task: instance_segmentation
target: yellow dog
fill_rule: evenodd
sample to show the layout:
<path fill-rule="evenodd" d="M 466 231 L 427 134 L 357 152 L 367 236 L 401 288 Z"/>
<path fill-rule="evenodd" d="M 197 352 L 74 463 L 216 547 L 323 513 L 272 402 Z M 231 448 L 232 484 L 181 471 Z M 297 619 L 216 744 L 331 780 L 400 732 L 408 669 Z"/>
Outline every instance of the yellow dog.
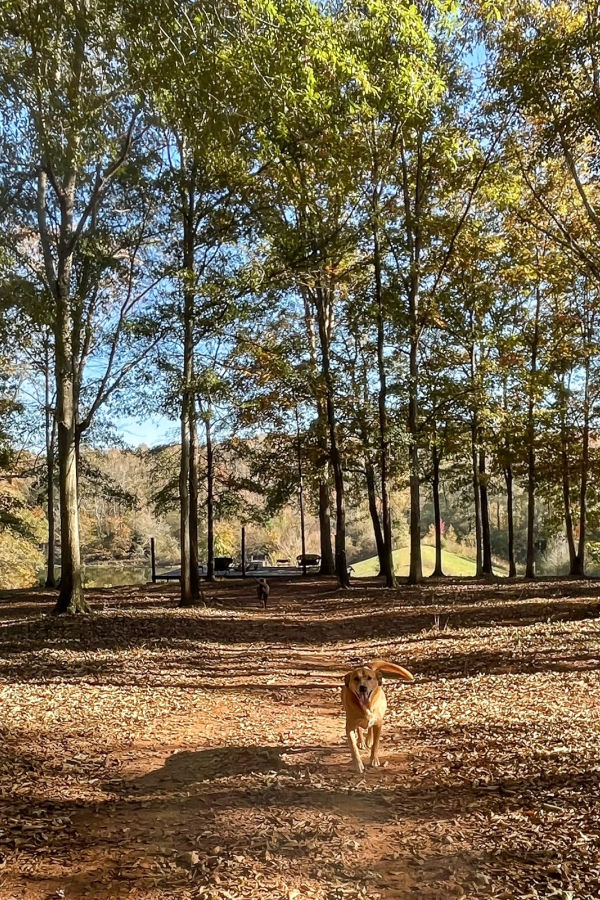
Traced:
<path fill-rule="evenodd" d="M 342 700 L 346 715 L 346 734 L 356 770 L 361 774 L 365 769 L 358 749 L 371 748 L 370 766 L 375 767 L 380 765 L 378 754 L 380 738 L 384 716 L 387 709 L 387 701 L 381 684 L 383 677 L 398 678 L 408 682 L 414 682 L 414 676 L 405 669 L 393 663 L 377 658 L 369 665 L 356 668 L 346 674 L 342 691 Z"/>

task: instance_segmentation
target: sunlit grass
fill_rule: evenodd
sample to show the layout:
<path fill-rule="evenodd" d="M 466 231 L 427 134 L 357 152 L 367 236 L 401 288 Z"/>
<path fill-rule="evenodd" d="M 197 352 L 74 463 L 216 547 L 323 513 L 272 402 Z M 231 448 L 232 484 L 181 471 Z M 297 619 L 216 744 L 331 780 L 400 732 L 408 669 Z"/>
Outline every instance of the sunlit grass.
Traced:
<path fill-rule="evenodd" d="M 476 571 L 475 561 L 451 552 L 442 550 L 442 563 L 444 574 L 451 576 L 474 576 Z M 352 564 L 355 577 L 371 577 L 377 575 L 379 571 L 378 558 L 376 556 Z M 395 571 L 397 576 L 408 576 L 410 551 L 409 546 L 395 550 L 393 554 Z M 435 548 L 429 545 L 421 544 L 423 575 L 430 575 L 433 571 L 435 564 Z M 501 575 L 507 575 L 507 569 L 495 563 L 494 568 L 495 573 Z"/>

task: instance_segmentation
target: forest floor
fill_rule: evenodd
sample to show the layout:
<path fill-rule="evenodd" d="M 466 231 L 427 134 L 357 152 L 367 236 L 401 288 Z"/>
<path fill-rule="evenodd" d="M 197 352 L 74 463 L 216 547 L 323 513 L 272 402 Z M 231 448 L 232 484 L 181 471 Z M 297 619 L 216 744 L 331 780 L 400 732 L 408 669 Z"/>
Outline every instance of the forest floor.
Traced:
<path fill-rule="evenodd" d="M 174 585 L 89 591 L 93 616 L 50 618 L 52 595 L 42 590 L 0 592 L 0 900 L 80 900 L 165 900 L 259 898 L 271 900 L 343 900 L 347 898 L 478 898 L 591 900 L 600 896 L 600 582 L 478 583 L 454 580 L 389 591 L 370 581 L 341 593 L 331 580 L 273 584 L 269 610 L 259 609 L 253 580 L 218 582 L 203 609 L 179 610 Z M 387 682 L 389 709 L 382 740 L 382 768 L 354 774 L 345 742 L 340 688 L 345 670 L 376 656 L 392 659 L 416 673 L 414 685 Z"/>

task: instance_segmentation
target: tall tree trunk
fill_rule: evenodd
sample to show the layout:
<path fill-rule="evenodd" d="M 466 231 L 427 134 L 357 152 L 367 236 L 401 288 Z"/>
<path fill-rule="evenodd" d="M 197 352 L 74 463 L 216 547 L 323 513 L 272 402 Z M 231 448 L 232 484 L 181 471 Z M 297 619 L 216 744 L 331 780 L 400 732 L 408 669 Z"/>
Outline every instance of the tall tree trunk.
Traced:
<path fill-rule="evenodd" d="M 179 480 L 180 510 L 181 586 L 180 606 L 192 606 L 199 601 L 197 538 L 197 529 L 192 522 L 194 501 L 191 495 L 192 475 L 192 450 L 194 443 L 192 435 L 192 429 L 195 423 L 192 411 L 193 399 L 193 294 L 186 290 L 184 294 L 184 349 L 182 403 L 181 408 L 181 450 Z M 194 579 L 193 566 L 194 559 L 196 564 L 196 576 Z M 191 547 L 195 534 L 196 540 L 196 548 Z M 197 497 L 196 499 L 196 523 L 197 521 Z"/>
<path fill-rule="evenodd" d="M 70 264 L 59 273 L 57 288 L 55 347 L 55 358 L 57 393 L 57 429 L 61 538 L 61 572 L 59 596 L 54 610 L 55 614 L 86 612 L 90 609 L 83 595 L 79 532 L 79 522 L 76 447 L 76 411 L 74 407 L 73 380 L 73 361 L 71 349 L 71 319 L 69 305 L 69 284 Z"/>
<path fill-rule="evenodd" d="M 422 569 L 420 519 L 420 488 L 418 438 L 418 364 L 417 313 L 417 298 L 411 295 L 410 310 L 411 330 L 409 372 L 409 406 L 408 410 L 409 458 L 410 506 L 410 558 L 408 582 L 413 585 L 423 580 Z"/>
<path fill-rule="evenodd" d="M 381 513 L 383 537 L 382 553 L 380 557 L 380 569 L 387 587 L 396 587 L 393 559 L 393 541 L 391 511 L 389 491 L 389 436 L 387 406 L 387 385 L 384 352 L 385 334 L 379 234 L 376 221 L 373 228 L 373 259 L 377 316 L 377 364 L 379 383 L 378 399 L 379 445 L 381 484 Z"/>
<path fill-rule="evenodd" d="M 380 570 L 379 575 L 383 575 L 384 565 L 383 560 L 385 553 L 384 541 L 377 503 L 375 474 L 372 462 L 367 458 L 365 458 L 365 474 L 369 511 L 372 522 Z"/>
<path fill-rule="evenodd" d="M 55 411 L 51 402 L 50 373 L 50 356 L 47 343 L 45 349 L 45 433 L 47 477 L 47 511 L 48 533 L 47 558 L 45 587 L 56 588 L 55 563 L 55 490 L 54 469 L 55 455 L 56 421 Z"/>
<path fill-rule="evenodd" d="M 73 326 L 70 289 L 73 255 L 72 241 L 74 218 L 74 203 L 76 176 L 72 169 L 66 177 L 62 194 L 61 215 L 58 242 L 58 265 L 55 286 L 56 313 L 54 322 L 55 340 L 56 405 L 61 535 L 61 568 L 60 591 L 54 610 L 54 614 L 88 612 L 89 607 L 84 597 L 82 581 L 80 545 L 76 446 L 77 436 L 77 412 L 74 387 L 75 365 L 73 350 Z M 45 223 L 39 230 L 45 230 Z"/>
<path fill-rule="evenodd" d="M 541 291 L 538 283 L 536 290 L 536 302 L 534 324 L 534 330 L 531 351 L 531 379 L 528 404 L 527 425 L 528 458 L 527 469 L 528 476 L 527 481 L 527 549 L 525 578 L 535 578 L 535 500 L 536 478 L 535 429 L 535 399 L 537 388 L 537 363 L 539 336 L 539 320 L 541 304 Z"/>
<path fill-rule="evenodd" d="M 317 444 L 323 458 L 329 459 L 329 450 L 327 438 L 327 411 L 323 400 L 319 372 L 319 362 L 317 348 L 319 328 L 314 311 L 314 293 L 304 286 L 301 290 L 304 307 L 304 317 L 310 360 L 310 369 L 313 385 L 317 417 Z M 335 574 L 335 563 L 332 547 L 331 524 L 331 503 L 329 479 L 329 468 L 319 479 L 318 514 L 320 538 L 320 562 L 319 575 L 330 576 Z"/>
<path fill-rule="evenodd" d="M 45 586 L 49 588 L 56 588 L 55 562 L 55 545 L 56 539 L 55 530 L 55 519 L 54 472 L 54 450 L 53 448 L 47 452 L 46 460 L 47 464 L 47 508 L 48 536 Z"/>
<path fill-rule="evenodd" d="M 215 581 L 214 559 L 215 551 L 214 528 L 214 453 L 212 439 L 212 433 L 210 413 L 210 407 L 204 417 L 205 424 L 206 446 L 207 486 L 207 581 Z"/>
<path fill-rule="evenodd" d="M 527 488 L 527 542 L 526 565 L 525 578 L 535 578 L 535 497 L 536 475 L 535 466 L 536 462 L 535 455 L 535 450 L 533 444 L 533 436 L 529 438 L 527 473 L 528 471 Z"/>
<path fill-rule="evenodd" d="M 567 412 L 567 391 L 563 382 L 561 393 L 561 474 L 565 529 L 566 537 L 569 553 L 569 570 L 572 575 L 577 567 L 577 551 L 575 542 L 571 501 L 570 471 L 569 462 L 567 424 L 566 420 Z"/>
<path fill-rule="evenodd" d="M 331 369 L 329 328 L 331 299 L 328 295 L 330 291 L 319 284 L 317 291 L 317 312 L 323 381 L 325 386 L 325 401 L 328 430 L 330 457 L 334 481 L 336 509 L 335 555 L 335 572 L 341 587 L 349 587 L 349 578 L 346 554 L 346 519 L 344 481 L 341 454 L 339 444 L 334 399 L 333 375 Z"/>
<path fill-rule="evenodd" d="M 418 405 L 419 375 L 418 354 L 421 332 L 419 319 L 420 262 L 422 236 L 421 229 L 421 212 L 425 189 L 423 181 L 424 169 L 423 132 L 417 132 L 416 153 L 408 154 L 401 128 L 398 134 L 400 157 L 402 169 L 402 188 L 407 244 L 410 255 L 410 283 L 408 289 L 409 364 L 408 391 L 408 417 L 407 426 L 409 445 L 410 525 L 410 558 L 408 582 L 412 584 L 422 581 L 422 570 L 420 518 L 419 436 Z M 411 189 L 410 169 L 414 167 L 414 193 Z"/>
<path fill-rule="evenodd" d="M 189 523 L 190 535 L 190 582 L 191 596 L 197 601 L 200 597 L 199 555 L 198 544 L 198 522 L 199 504 L 198 497 L 199 493 L 198 476 L 198 444 L 196 402 L 194 391 L 192 391 L 190 398 L 190 449 L 189 472 L 189 489 L 190 519 Z"/>
<path fill-rule="evenodd" d="M 481 497 L 480 493 L 479 482 L 478 445 L 477 446 L 478 432 L 478 418 L 475 412 L 471 424 L 471 442 L 472 464 L 473 495 L 474 501 L 475 532 L 476 548 L 476 572 L 477 576 L 481 576 L 483 572 L 482 547 Z"/>
<path fill-rule="evenodd" d="M 479 481 L 481 512 L 482 559 L 482 575 L 493 575 L 491 544 L 491 536 L 489 510 L 489 504 L 487 484 L 486 459 L 484 450 L 480 441 L 478 471 L 479 469 Z"/>
<path fill-rule="evenodd" d="M 295 410 L 297 445 L 298 494 L 300 519 L 301 552 L 302 562 L 302 570 L 303 576 L 306 576 L 306 540 L 305 517 L 304 490 L 304 479 L 302 459 L 302 453 L 299 418 L 297 404 Z"/>
<path fill-rule="evenodd" d="M 436 440 L 434 442 L 432 452 L 432 461 L 433 471 L 431 485 L 432 483 L 432 489 L 434 512 L 435 544 L 435 566 L 432 575 L 436 577 L 444 577 L 442 561 L 442 545 L 440 487 L 440 455 Z"/>
<path fill-rule="evenodd" d="M 509 577 L 516 577 L 516 567 L 514 549 L 514 512 L 513 489 L 513 477 L 512 466 L 509 464 L 504 467 L 504 474 L 507 492 L 507 517 L 508 549 Z"/>
<path fill-rule="evenodd" d="M 181 443 L 179 481 L 180 527 L 180 606 L 192 605 L 193 601 L 192 593 L 190 559 L 191 555 L 190 544 L 190 498 L 189 494 L 190 480 L 190 448 L 189 391 L 184 387 L 182 399 L 181 416 Z"/>
<path fill-rule="evenodd" d="M 579 503 L 579 535 L 576 562 L 570 573 L 574 576 L 579 577 L 585 577 L 585 550 L 587 515 L 587 488 L 589 476 L 590 413 L 590 351 L 588 345 L 586 349 L 585 365 L 583 413 L 582 456 L 581 461 Z"/>
<path fill-rule="evenodd" d="M 183 370 L 181 432 L 181 456 L 179 480 L 180 502 L 181 584 L 180 606 L 196 605 L 200 599 L 198 563 L 198 490 L 196 449 L 197 443 L 195 405 L 194 362 L 195 278 L 196 192 L 197 169 L 195 159 L 189 156 L 183 140 L 180 146 L 182 175 L 186 177 L 181 191 L 182 213 L 182 258 L 184 278 L 183 287 Z"/>
<path fill-rule="evenodd" d="M 319 482 L 318 513 L 320 534 L 320 553 L 321 557 L 319 573 L 320 575 L 330 576 L 335 574 L 335 564 L 332 546 L 331 523 L 331 502 L 329 485 L 327 479 L 321 479 Z"/>
<path fill-rule="evenodd" d="M 329 482 L 326 473 L 319 481 L 318 513 L 320 534 L 320 554 L 321 558 L 319 574 L 326 576 L 335 575 L 335 563 L 332 546 L 331 523 L 331 502 Z M 329 456 L 329 451 L 327 439 L 327 414 L 324 402 L 320 398 L 317 402 L 317 432 L 319 449 L 324 457 Z"/>

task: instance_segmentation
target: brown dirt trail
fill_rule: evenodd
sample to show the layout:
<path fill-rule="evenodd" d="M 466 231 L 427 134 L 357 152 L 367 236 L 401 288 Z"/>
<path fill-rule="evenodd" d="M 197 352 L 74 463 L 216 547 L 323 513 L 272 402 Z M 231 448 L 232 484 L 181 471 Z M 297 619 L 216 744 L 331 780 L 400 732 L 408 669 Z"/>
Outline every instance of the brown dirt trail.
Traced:
<path fill-rule="evenodd" d="M 252 583 L 220 581 L 204 609 L 178 610 L 175 589 L 161 586 L 89 592 L 96 611 L 92 617 L 48 618 L 52 597 L 45 591 L 0 594 L 0 737 L 0 900 L 107 898 L 316 900 L 424 898 L 543 897 L 586 900 L 600 896 L 600 767 L 597 754 L 600 713 L 599 585 L 589 582 L 493 585 L 453 582 L 391 592 L 368 582 L 341 594 L 329 580 L 274 584 L 269 610 L 258 609 Z M 386 656 L 416 672 L 415 685 L 388 684 L 389 713 L 383 735 L 383 768 L 354 774 L 344 739 L 339 685 L 347 668 L 376 656 Z"/>

